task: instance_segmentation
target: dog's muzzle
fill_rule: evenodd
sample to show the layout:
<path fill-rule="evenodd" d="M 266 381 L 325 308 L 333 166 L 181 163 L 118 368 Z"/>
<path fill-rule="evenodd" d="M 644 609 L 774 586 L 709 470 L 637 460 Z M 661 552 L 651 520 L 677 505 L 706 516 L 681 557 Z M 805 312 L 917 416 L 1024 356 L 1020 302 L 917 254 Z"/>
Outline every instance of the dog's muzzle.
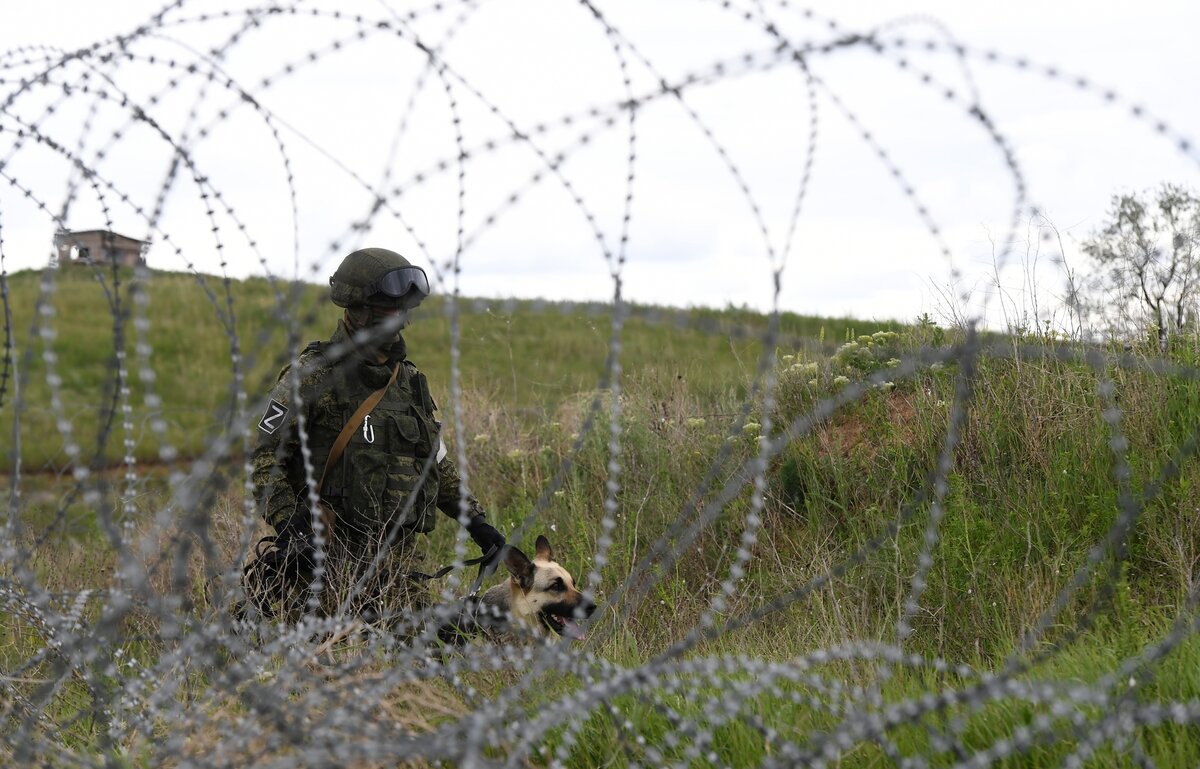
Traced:
<path fill-rule="evenodd" d="M 589 601 L 583 601 L 577 605 L 555 604 L 543 607 L 539 614 L 540 618 L 544 625 L 558 635 L 577 641 L 582 641 L 586 639 L 586 634 L 575 618 L 579 616 L 586 618 L 591 616 L 595 610 L 595 605 Z"/>

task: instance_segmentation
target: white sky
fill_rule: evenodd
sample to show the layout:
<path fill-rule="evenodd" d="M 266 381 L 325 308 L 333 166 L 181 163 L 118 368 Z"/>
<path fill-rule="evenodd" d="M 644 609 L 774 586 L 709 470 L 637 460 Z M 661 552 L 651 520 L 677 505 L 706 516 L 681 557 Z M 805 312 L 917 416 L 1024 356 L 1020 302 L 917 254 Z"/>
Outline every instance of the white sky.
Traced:
<path fill-rule="evenodd" d="M 4 1 L 0 29 L 3 69 L 5 109 L 0 115 L 0 232 L 7 271 L 45 265 L 56 220 L 25 197 L 26 190 L 75 230 L 105 227 L 103 204 L 89 184 L 70 197 L 71 152 L 95 169 L 116 231 L 155 241 L 149 259 L 153 267 L 219 272 L 223 253 L 229 273 L 323 279 L 351 246 L 383 244 L 432 269 L 443 291 L 453 287 L 447 265 L 458 249 L 459 174 L 450 96 L 471 158 L 463 164 L 465 247 L 458 286 L 465 295 L 590 300 L 612 298 L 609 255 L 619 251 L 630 147 L 628 113 L 612 110 L 626 96 L 612 40 L 584 6 L 569 0 L 500 0 L 409 5 L 398 2 L 297 3 L 302 13 L 268 15 L 229 48 L 213 84 L 185 70 L 200 55 L 239 27 L 234 21 L 199 21 L 200 14 L 254 8 L 252 2 L 193 0 L 170 12 L 155 36 L 128 45 L 132 58 L 70 63 L 23 92 L 18 81 L 45 69 L 46 45 L 71 50 L 132 30 L 162 6 L 159 2 Z M 1177 150 L 1177 134 L 1200 140 L 1200 111 L 1193 79 L 1200 66 L 1200 4 L 1189 2 L 870 2 L 813 4 L 816 20 L 775 2 L 733 4 L 763 11 L 793 45 L 822 44 L 896 20 L 878 39 L 945 40 L 946 29 L 974 52 L 991 48 L 1072 74 L 1059 79 L 970 55 L 963 63 L 947 51 L 847 48 L 807 57 L 816 84 L 817 130 L 810 184 L 789 246 L 791 215 L 808 148 L 810 114 L 805 78 L 792 61 L 733 75 L 741 55 L 754 52 L 765 64 L 775 43 L 760 21 L 704 0 L 597 0 L 596 6 L 656 71 L 623 48 L 635 95 L 725 61 L 731 73 L 717 83 L 685 88 L 682 100 L 658 97 L 636 110 L 632 212 L 622 273 L 626 299 L 679 306 L 772 305 L 772 267 L 787 254 L 779 307 L 799 313 L 904 319 L 942 311 L 953 267 L 973 294 L 972 313 L 993 281 L 991 244 L 1005 239 L 1014 208 L 1014 176 L 982 125 L 967 115 L 974 93 L 1020 164 L 1030 197 L 1061 232 L 1069 265 L 1082 266 L 1076 243 L 1100 225 L 1111 195 L 1171 181 L 1200 188 L 1200 153 Z M 145 122 L 129 125 L 130 107 L 94 96 L 105 76 L 109 98 L 122 91 L 175 142 L 186 147 L 198 173 L 222 196 L 211 221 L 191 173 L 182 168 L 167 189 L 157 230 L 135 208 L 153 211 L 171 166 L 172 146 Z M 427 61 L 411 41 L 368 25 L 366 40 L 353 39 L 361 26 L 313 8 L 385 21 L 411 8 L 427 11 L 408 28 L 432 48 L 444 44 L 445 79 L 426 72 L 423 90 L 413 93 Z M 1059 247 L 1032 237 L 1044 317 L 1062 281 L 1049 255 Z M 1020 313 L 1029 262 L 1024 241 L 1000 279 L 1003 292 Z M 479 94 L 525 132 L 569 114 L 585 117 L 520 144 Z M 371 185 L 405 185 L 393 208 L 371 215 Z M 746 184 L 769 234 L 764 239 L 745 194 L 705 131 L 723 148 Z M 899 184 L 843 109 L 865 128 L 904 176 Z M 271 113 L 270 122 L 225 86 L 230 77 Z M 925 205 L 952 255 L 948 262 L 915 206 Z M 1131 103 L 1168 122 L 1166 136 L 1129 113 Z M 611 127 L 585 118 L 593 106 L 618 119 Z M 567 150 L 560 176 L 547 171 L 545 158 Z M 292 63 L 295 71 L 264 89 L 259 81 Z M 1097 86 L 1085 90 L 1070 84 L 1081 74 Z M 1120 97 L 1110 105 L 1100 95 L 1109 87 Z M 921 85 L 919 71 L 930 73 L 936 85 Z M 1027 211 L 1018 237 L 1029 238 Z"/>

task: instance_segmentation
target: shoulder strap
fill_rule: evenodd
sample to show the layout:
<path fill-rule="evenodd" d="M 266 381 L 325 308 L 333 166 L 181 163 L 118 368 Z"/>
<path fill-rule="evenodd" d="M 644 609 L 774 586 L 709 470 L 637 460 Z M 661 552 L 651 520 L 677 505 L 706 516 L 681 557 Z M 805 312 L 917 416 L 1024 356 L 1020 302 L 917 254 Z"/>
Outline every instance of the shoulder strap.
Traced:
<path fill-rule="evenodd" d="M 395 367 L 388 381 L 383 387 L 367 396 L 347 422 L 334 442 L 327 459 L 317 488 L 319 495 L 323 488 L 325 479 L 329 471 L 340 459 L 353 434 L 362 423 L 365 418 L 383 398 L 387 390 L 396 380 L 402 363 L 398 362 Z M 327 537 L 331 537 L 335 518 L 333 509 L 326 505 L 322 505 L 322 518 L 327 530 Z"/>

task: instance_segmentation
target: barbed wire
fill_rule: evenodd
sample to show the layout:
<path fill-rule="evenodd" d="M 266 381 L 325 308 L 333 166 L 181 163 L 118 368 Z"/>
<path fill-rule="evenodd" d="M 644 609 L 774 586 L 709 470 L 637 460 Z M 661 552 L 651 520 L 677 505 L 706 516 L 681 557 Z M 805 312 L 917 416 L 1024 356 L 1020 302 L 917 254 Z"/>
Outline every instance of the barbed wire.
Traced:
<path fill-rule="evenodd" d="M 602 45 L 617 93 L 529 119 L 475 80 L 455 47 L 488 6 L 475 0 L 440 2 L 407 11 L 295 1 L 193 13 L 194 0 L 175 0 L 128 33 L 72 51 L 26 45 L 0 55 L 0 294 L 6 323 L 0 401 L 10 432 L 8 507 L 0 549 L 0 757 L 24 765 L 366 766 L 425 761 L 477 766 L 592 765 L 615 760 L 632 765 L 836 765 L 860 749 L 901 766 L 986 766 L 1051 750 L 1069 767 L 1111 755 L 1140 766 L 1155 766 L 1147 738 L 1169 724 L 1195 729 L 1200 709 L 1194 689 L 1147 691 L 1166 661 L 1195 641 L 1200 584 L 1194 573 L 1165 624 L 1083 682 L 1049 664 L 1087 636 L 1120 598 L 1136 528 L 1200 448 L 1200 426 L 1190 425 L 1138 488 L 1117 377 L 1194 383 L 1200 370 L 1165 358 L 1112 354 L 1102 345 L 999 338 L 968 323 L 957 337 L 922 342 L 857 380 L 813 396 L 799 412 L 782 408 L 795 378 L 780 356 L 827 359 L 842 340 L 789 332 L 780 301 L 785 279 L 796 279 L 801 232 L 832 115 L 840 116 L 891 179 L 957 282 L 962 262 L 911 170 L 819 67 L 850 51 L 873 57 L 957 113 L 956 131 L 981 133 L 1013 189 L 996 270 L 1011 260 L 1034 194 L 1016 147 L 989 110 L 975 66 L 1003 68 L 1100 98 L 1197 166 L 1200 155 L 1187 133 L 1086 76 L 961 41 L 934 18 L 903 19 L 860 31 L 784 0 L 697 4 L 758 35 L 756 46 L 677 74 L 598 3 L 581 0 L 578 10 Z M 438 630 L 463 611 L 468 534 L 455 529 L 452 570 L 431 604 L 405 608 L 384 623 L 355 615 L 353 600 L 322 612 L 328 569 L 310 427 L 298 420 L 308 504 L 317 532 L 313 593 L 297 621 L 242 614 L 242 569 L 260 532 L 249 458 L 266 397 L 253 373 L 289 365 L 326 309 L 307 302 L 331 261 L 384 233 L 407 244 L 441 289 L 449 343 L 448 404 L 464 514 L 482 468 L 467 447 L 474 394 L 464 375 L 464 321 L 550 311 L 605 322 L 604 354 L 569 440 L 512 518 L 507 541 L 527 549 L 532 535 L 555 525 L 557 500 L 592 467 L 599 506 L 580 527 L 593 549 L 579 583 L 596 608 L 585 644 L 512 635 L 447 649 Z M 945 659 L 916 645 L 949 522 L 960 513 L 952 486 L 991 368 L 1039 362 L 1088 371 L 1111 467 L 1112 513 L 1071 574 L 996 659 Z M 783 505 L 772 492 L 786 454 L 857 406 L 896 386 L 919 390 L 947 370 L 953 387 L 922 481 L 892 519 L 827 564 L 773 568 L 763 556 Z M 717 159 L 724 184 L 748 213 L 770 276 L 770 314 L 711 314 L 637 305 L 628 299 L 637 222 L 656 217 L 639 185 L 654 177 L 646 114 L 665 104 L 676 108 Z M 112 329 L 98 388 L 83 392 L 66 359 L 59 292 L 77 266 L 52 264 L 37 275 L 33 308 L 14 307 L 12 231 L 26 215 L 62 234 L 68 247 L 88 244 L 70 223 L 88 215 L 110 233 L 136 221 L 160 267 L 185 272 L 227 343 L 229 369 L 210 376 L 227 386 L 200 449 L 176 444 L 165 411 L 202 405 L 174 402 L 153 336 L 169 312 L 159 269 L 89 263 Z M 624 552 L 616 538 L 636 511 L 628 457 L 638 441 L 626 341 L 635 324 L 746 342 L 755 359 L 711 451 L 678 508 Z M 549 188 L 560 194 L 601 262 L 612 293 L 606 301 L 468 299 L 461 294 L 470 253 Z M 797 178 L 781 227 L 700 97 L 708 88 L 781 70 L 800 76 L 798 91 L 778 95 L 804 105 Z M 367 172 L 348 159 L 358 136 L 330 145 L 319 117 L 291 118 L 277 92 L 318 85 L 324 64 L 376 44 L 394 56 L 382 89 L 409 82 L 382 159 Z M 789 618 L 901 543 L 914 544 L 881 613 L 885 638 L 861 626 L 820 645 L 770 635 Z M 73 515 L 93 524 L 109 573 L 85 563 L 78 574 L 58 570 L 59 535 Z M 62 458 L 48 483 L 24 458 L 35 406 L 48 412 Z M 261 218 L 229 164 L 280 170 L 284 205 Z M 309 200 L 333 185 L 299 158 L 309 151 L 329 164 L 356 197 L 336 201 L 331 221 L 309 227 Z M 619 144 L 616 191 L 571 170 L 599 142 Z M 252 262 L 267 280 L 270 308 L 264 320 L 238 298 L 233 275 Z M 664 589 L 697 591 L 695 617 L 678 627 L 648 602 Z M 407 213 L 441 185 L 450 190 L 441 239 Z M 702 543 L 716 542 L 705 585 L 674 584 L 672 575 Z M 258 74 L 249 54 L 292 33 L 305 49 Z M 244 116 L 267 135 L 268 154 L 214 139 Z M 530 163 L 503 179 L 503 194 L 487 200 L 505 152 Z M 388 564 L 381 550 L 349 594 L 354 600 Z M 424 130 L 445 139 L 440 149 L 401 152 Z M 656 623 L 668 630 L 665 642 L 637 639 L 635 626 Z M 972 732 L 972 724 L 1004 708 L 1024 714 Z M 305 370 L 294 365 L 287 380 L 298 402 Z M 139 423 L 147 424 L 157 453 L 145 459 Z M 440 119 L 419 111 L 430 98 L 446 107 Z M 928 40 L 906 34 L 917 23 L 934 29 Z"/>

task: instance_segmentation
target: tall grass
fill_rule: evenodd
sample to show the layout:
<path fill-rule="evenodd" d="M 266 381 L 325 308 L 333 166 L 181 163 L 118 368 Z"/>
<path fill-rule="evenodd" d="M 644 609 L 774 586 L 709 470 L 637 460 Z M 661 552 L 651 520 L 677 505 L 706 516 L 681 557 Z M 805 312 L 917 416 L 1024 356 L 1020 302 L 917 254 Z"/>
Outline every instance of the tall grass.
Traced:
<path fill-rule="evenodd" d="M 815 343 L 778 350 L 776 408 L 768 416 L 760 399 L 748 404 L 762 342 L 644 319 L 629 321 L 623 340 L 617 528 L 596 593 L 603 610 L 588 648 L 619 665 L 637 665 L 665 652 L 696 627 L 729 572 L 752 503 L 749 483 L 691 540 L 654 565 L 614 602 L 639 560 L 680 521 L 692 522 L 727 482 L 744 480 L 767 415 L 778 432 L 844 387 L 867 380 L 878 384 L 787 445 L 770 462 L 761 528 L 745 575 L 716 621 L 718 627 L 811 584 L 803 597 L 743 629 L 713 636 L 690 653 L 786 661 L 852 641 L 893 642 L 928 526 L 933 471 L 948 430 L 959 365 L 920 366 L 909 378 L 894 376 L 896 363 L 934 341 L 930 324 L 884 332 L 867 324 L 828 325 L 837 350 Z M 927 659 L 946 659 L 988 672 L 1019 663 L 1023 680 L 1095 682 L 1170 628 L 1200 581 L 1200 469 L 1192 456 L 1181 457 L 1177 473 L 1162 473 L 1200 424 L 1200 395 L 1189 375 L 1166 375 L 1142 358 L 1096 357 L 1080 347 L 1023 348 L 1004 343 L 981 357 L 951 468 L 927 586 L 904 649 Z M 580 579 L 592 570 L 610 470 L 611 393 L 596 390 L 610 336 L 607 318 L 514 302 L 507 310 L 462 314 L 462 432 L 450 437 L 466 453 L 470 483 L 501 530 L 512 534 L 538 512 L 523 537 L 547 533 L 561 562 Z M 884 702 L 978 682 L 929 668 L 894 666 L 882 677 L 879 664 L 833 659 L 817 671 L 846 691 L 822 694 L 800 680 L 751 698 L 734 717 L 718 718 L 707 702 L 728 689 L 697 679 L 687 695 L 663 689 L 612 703 L 663 756 L 686 761 L 688 753 L 668 740 L 673 714 L 712 724 L 715 763 L 754 765 L 767 754 L 761 726 L 798 739 L 837 725 L 828 706 L 858 688 L 877 686 Z M 158 275 L 151 305 L 156 388 L 166 402 L 204 415 L 189 423 L 180 408 L 171 436 L 185 453 L 202 449 L 229 397 L 228 339 L 209 306 L 187 309 L 195 278 Z M 1050 704 L 999 696 L 978 704 L 951 703 L 887 734 L 902 756 L 934 751 L 930 736 L 955 721 L 964 750 L 980 750 L 1041 716 L 1061 720 Z M 111 332 L 61 311 L 55 317 L 63 395 L 74 429 L 86 435 L 111 352 Z M 219 490 L 206 525 L 219 535 L 213 556 L 190 549 L 187 593 L 198 616 L 212 607 L 211 577 L 236 565 L 246 538 L 240 464 L 232 458 L 212 478 Z M 67 516 L 82 522 L 69 536 L 50 538 L 31 551 L 31 567 L 55 593 L 105 585 L 113 567 L 111 550 L 81 505 Z M 266 386 L 279 362 L 272 345 L 287 346 L 285 328 L 271 325 L 275 299 L 266 283 L 233 284 L 243 339 L 256 339 L 246 386 Z M 1148 668 L 1131 690 L 1139 703 L 1200 698 L 1200 648 L 1193 638 Z M 613 753 L 649 760 L 615 719 L 597 712 L 572 744 L 555 735 L 545 747 L 578 766 L 605 766 Z M 1088 551 L 1106 536 L 1122 512 L 1102 383 L 1112 378 L 1133 498 L 1147 497 L 1134 526 L 1093 568 Z M 449 320 L 433 302 L 407 336 L 413 357 L 440 389 L 449 381 Z M 1141 748 L 1159 766 L 1196 765 L 1200 754 L 1195 727 L 1145 728 Z M 53 520 L 64 496 L 62 483 L 33 478 L 22 513 L 29 545 Z M 60 466 L 54 442 L 36 442 L 49 416 L 21 415 L 29 431 L 27 467 Z M 12 617 L 0 632 L 0 657 L 19 661 L 37 644 L 37 634 Z M 167 480 L 149 473 L 142 479 L 139 526 L 171 543 L 178 533 L 153 531 L 146 519 L 163 501 Z M 1016 766 L 1057 765 L 1086 734 L 1046 743 L 1007 763 Z M 64 308 L 96 301 L 93 285 L 74 275 L 61 281 L 54 300 Z M 442 715 L 410 721 L 422 730 L 471 707 L 458 693 L 437 690 Z M 444 521 L 430 538 L 429 562 L 451 561 L 456 528 Z M 886 764 L 883 744 L 841 757 L 847 767 Z M 501 691 L 510 677 L 478 675 L 471 682 L 483 693 Z M 155 654 L 152 615 L 138 631 L 140 654 Z M 1105 765 L 1132 760 L 1122 747 L 1105 745 L 1096 760 Z M 330 321 L 326 313 L 303 328 L 297 338 L 322 338 Z M 385 705 L 406 713 L 421 696 L 403 691 Z M 178 281 L 177 312 L 159 316 L 157 309 Z M 568 677 L 544 682 L 546 700 L 574 685 Z M 317 291 L 303 292 L 295 311 L 323 307 Z M 1060 608 L 1055 601 L 1078 573 L 1081 586 Z M 38 403 L 38 379 L 31 370 L 25 402 Z M 958 333 L 937 329 L 937 345 L 961 342 Z M 167 595 L 180 587 L 161 575 L 155 589 Z M 743 674 L 731 669 L 720 678 L 732 684 Z M 138 456 L 156 456 L 148 438 Z"/>

